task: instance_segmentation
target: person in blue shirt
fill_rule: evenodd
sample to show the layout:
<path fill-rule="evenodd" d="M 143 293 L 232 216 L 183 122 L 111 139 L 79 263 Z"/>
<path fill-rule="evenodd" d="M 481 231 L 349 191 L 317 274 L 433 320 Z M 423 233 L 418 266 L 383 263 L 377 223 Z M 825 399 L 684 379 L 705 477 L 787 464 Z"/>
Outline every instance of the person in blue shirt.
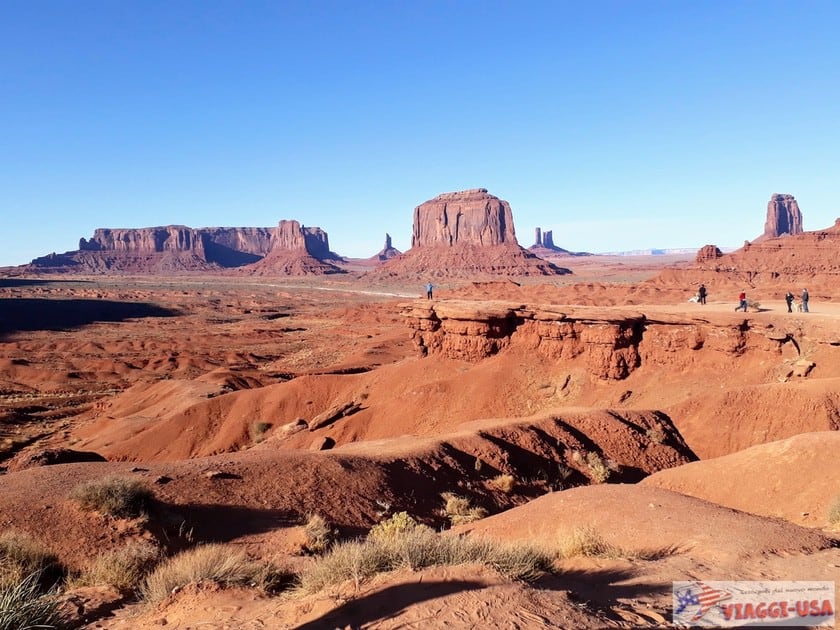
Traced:
<path fill-rule="evenodd" d="M 433 295 L 433 286 L 431 282 L 426 285 L 426 289 L 427 299 L 432 299 Z"/>

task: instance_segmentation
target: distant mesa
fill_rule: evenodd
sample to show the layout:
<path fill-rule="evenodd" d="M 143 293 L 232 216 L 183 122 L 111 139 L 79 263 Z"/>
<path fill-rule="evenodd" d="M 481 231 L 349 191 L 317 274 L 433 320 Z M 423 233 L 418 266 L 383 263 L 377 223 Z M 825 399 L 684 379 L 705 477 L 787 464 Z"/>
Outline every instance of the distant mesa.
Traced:
<path fill-rule="evenodd" d="M 778 194 L 774 193 L 767 205 L 767 215 L 763 234 L 757 240 L 763 240 L 769 238 L 777 238 L 783 235 L 797 235 L 803 233 L 802 216 L 799 206 L 793 195 L 787 194 Z"/>
<path fill-rule="evenodd" d="M 386 232 L 385 238 L 385 242 L 382 250 L 381 250 L 370 259 L 377 261 L 386 261 L 398 256 L 402 253 L 397 249 L 393 247 L 391 236 Z"/>
<path fill-rule="evenodd" d="M 535 243 L 528 250 L 540 257 L 553 255 L 566 256 L 590 256 L 591 254 L 587 252 L 573 252 L 559 247 L 554 244 L 553 237 L 553 231 L 549 230 L 543 231 L 539 226 L 535 230 Z"/>
<path fill-rule="evenodd" d="M 296 220 L 281 220 L 272 235 L 269 251 L 263 259 L 249 266 L 243 272 L 255 275 L 315 275 L 345 273 L 345 271 L 331 261 L 341 261 L 338 255 L 330 251 L 327 233 L 318 227 L 304 227 Z"/>
<path fill-rule="evenodd" d="M 570 272 L 538 257 L 520 246 L 516 238 L 511 208 L 508 202 L 491 195 L 484 187 L 457 192 L 443 193 L 417 206 L 413 212 L 412 246 L 409 251 L 386 262 L 371 274 L 383 276 L 436 277 L 469 277 L 481 274 L 524 276 L 565 274 Z"/>
<path fill-rule="evenodd" d="M 178 225 L 145 228 L 97 229 L 90 240 L 80 239 L 79 250 L 36 258 L 27 266 L 34 271 L 74 273 L 170 273 L 216 271 L 239 269 L 244 273 L 264 274 L 272 269 L 277 273 L 288 275 L 327 273 L 340 273 L 342 269 L 328 261 L 339 260 L 338 256 L 330 252 L 327 234 L 319 228 L 303 227 L 296 221 L 281 221 L 277 228 L 245 227 L 224 227 L 194 228 Z"/>
<path fill-rule="evenodd" d="M 765 230 L 762 236 L 729 253 L 723 253 L 712 244 L 699 249 L 693 266 L 681 269 L 666 269 L 651 282 L 693 286 L 701 282 L 722 285 L 745 286 L 770 290 L 780 298 L 788 290 L 797 290 L 806 286 L 813 292 L 822 290 L 834 292 L 840 272 L 840 219 L 830 228 L 814 231 L 802 231 L 802 215 L 794 196 L 787 194 L 773 194 L 767 207 Z"/>
<path fill-rule="evenodd" d="M 698 263 L 702 263 L 715 260 L 723 255 L 722 251 L 717 246 L 709 244 L 710 245 L 704 245 L 697 253 L 695 260 Z"/>

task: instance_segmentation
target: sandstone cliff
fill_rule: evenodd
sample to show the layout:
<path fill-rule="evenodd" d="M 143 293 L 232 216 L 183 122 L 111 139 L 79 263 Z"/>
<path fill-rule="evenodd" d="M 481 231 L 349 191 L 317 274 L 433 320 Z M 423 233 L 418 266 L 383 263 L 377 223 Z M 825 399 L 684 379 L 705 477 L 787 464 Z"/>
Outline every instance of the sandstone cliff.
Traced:
<path fill-rule="evenodd" d="M 301 226 L 298 222 L 283 220 L 276 228 L 244 227 L 225 227 L 193 228 L 178 225 L 142 228 L 116 229 L 98 228 L 91 239 L 80 239 L 78 251 L 47 255 L 33 260 L 30 266 L 39 271 L 79 273 L 176 273 L 216 271 L 234 268 L 259 274 L 275 273 L 283 275 L 296 275 L 316 273 L 334 273 L 341 270 L 327 261 L 340 259 L 329 248 L 328 235 L 321 228 Z M 265 264 L 258 264 L 270 255 L 270 260 Z"/>
<path fill-rule="evenodd" d="M 466 244 L 490 246 L 505 244 L 517 244 L 510 205 L 506 202 L 488 193 L 486 189 L 480 188 L 464 191 L 441 194 L 415 208 L 412 235 L 412 248 L 427 246 Z"/>
<path fill-rule="evenodd" d="M 802 215 L 797 202 L 791 194 L 773 194 L 767 206 L 767 214 L 763 235 L 758 239 L 776 238 L 785 234 L 796 235 L 803 232 L 802 223 Z"/>
<path fill-rule="evenodd" d="M 343 269 L 328 261 L 341 259 L 329 250 L 328 234 L 319 227 L 304 227 L 296 220 L 281 220 L 271 236 L 270 250 L 263 259 L 243 269 L 243 273 L 258 275 L 315 275 L 345 273 Z"/>
<path fill-rule="evenodd" d="M 367 275 L 378 278 L 417 278 L 420 282 L 432 279 L 490 276 L 530 276 L 563 274 L 572 272 L 542 259 L 518 245 L 516 239 L 511 209 L 508 203 L 488 193 L 486 189 L 480 188 L 460 192 L 444 193 L 416 207 L 413 214 L 412 248 L 404 254 L 393 258 Z"/>
<path fill-rule="evenodd" d="M 386 233 L 385 238 L 385 242 L 382 250 L 372 257 L 373 260 L 380 261 L 386 261 L 400 255 L 402 253 L 392 245 L 392 240 L 390 235 Z"/>

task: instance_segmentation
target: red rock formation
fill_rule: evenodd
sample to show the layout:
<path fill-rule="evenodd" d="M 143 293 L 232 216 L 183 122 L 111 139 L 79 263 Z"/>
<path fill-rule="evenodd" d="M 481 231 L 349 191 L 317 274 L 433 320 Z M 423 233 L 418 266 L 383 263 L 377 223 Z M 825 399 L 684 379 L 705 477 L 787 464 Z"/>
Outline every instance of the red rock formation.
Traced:
<path fill-rule="evenodd" d="M 720 249 L 717 246 L 709 244 L 702 247 L 698 252 L 695 259 L 695 262 L 702 263 L 715 260 L 723 255 Z"/>
<path fill-rule="evenodd" d="M 802 233 L 802 215 L 794 196 L 787 194 L 773 194 L 767 205 L 767 216 L 763 233 L 760 239 L 771 238 L 776 238 L 784 234 L 795 235 Z"/>
<path fill-rule="evenodd" d="M 318 275 L 346 272 L 342 269 L 326 260 L 330 259 L 339 260 L 339 257 L 329 251 L 328 235 L 319 227 L 304 227 L 296 220 L 281 220 L 273 233 L 269 252 L 262 260 L 245 268 L 243 272 L 255 275 Z"/>
<path fill-rule="evenodd" d="M 373 260 L 380 261 L 386 261 L 400 255 L 401 252 L 392 246 L 391 236 L 386 233 L 384 246 L 382 250 L 372 257 Z"/>
<path fill-rule="evenodd" d="M 444 193 L 426 202 L 415 208 L 412 238 L 412 247 L 466 244 L 489 246 L 507 244 L 517 244 L 510 205 L 506 202 L 488 193 L 486 189 L 480 188 L 460 192 Z"/>
<path fill-rule="evenodd" d="M 416 278 L 424 282 L 433 279 L 490 275 L 527 276 L 565 274 L 570 272 L 540 258 L 519 246 L 516 240 L 511 210 L 507 202 L 487 193 L 486 189 L 475 189 L 466 191 L 442 194 L 414 209 L 412 248 L 407 252 L 388 261 L 376 270 L 368 273 L 369 277 L 390 278 Z"/>
<path fill-rule="evenodd" d="M 329 250 L 329 243 L 327 233 L 316 227 L 303 227 L 296 221 L 283 221 L 275 228 L 191 228 L 184 226 L 173 226 L 127 229 L 97 229 L 90 240 L 81 238 L 78 251 L 51 255 L 36 259 L 30 265 L 38 270 L 83 273 L 158 273 L 216 271 L 228 268 L 238 268 L 258 274 L 298 275 L 341 272 L 339 268 L 322 260 L 334 260 L 340 258 Z M 269 262 L 261 263 L 270 256 Z"/>

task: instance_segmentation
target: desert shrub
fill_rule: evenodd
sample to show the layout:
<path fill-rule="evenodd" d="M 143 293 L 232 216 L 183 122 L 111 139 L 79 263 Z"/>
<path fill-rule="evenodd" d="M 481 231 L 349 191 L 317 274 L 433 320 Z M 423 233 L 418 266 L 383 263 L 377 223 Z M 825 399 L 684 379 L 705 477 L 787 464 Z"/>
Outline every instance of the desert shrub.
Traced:
<path fill-rule="evenodd" d="M 155 546 L 149 543 L 131 542 L 119 549 L 100 555 L 72 580 L 74 586 L 86 586 L 111 585 L 124 594 L 130 594 L 139 591 L 145 576 L 153 569 L 160 559 L 160 550 Z"/>
<path fill-rule="evenodd" d="M 250 426 L 249 430 L 251 441 L 255 443 L 261 443 L 265 438 L 265 433 L 272 427 L 271 423 L 260 421 L 255 421 Z"/>
<path fill-rule="evenodd" d="M 83 509 L 90 511 L 96 511 L 116 517 L 125 518 L 131 518 L 138 517 L 145 513 L 152 503 L 154 496 L 152 491 L 142 481 L 116 476 L 110 476 L 102 479 L 86 482 L 75 487 L 70 496 L 77 501 Z"/>
<path fill-rule="evenodd" d="M 59 615 L 59 603 L 54 593 L 40 593 L 38 573 L 33 573 L 17 583 L 0 587 L 0 630 L 17 630 L 29 628 L 44 628 L 57 629 L 65 627 Z"/>
<path fill-rule="evenodd" d="M 389 518 L 375 525 L 368 533 L 368 538 L 372 540 L 387 540 L 408 533 L 421 526 L 417 521 L 406 512 L 402 511 L 394 514 Z"/>
<path fill-rule="evenodd" d="M 317 514 L 310 514 L 304 524 L 305 546 L 306 551 L 313 554 L 321 554 L 325 552 L 335 539 L 335 532 L 330 526 L 324 518 Z"/>
<path fill-rule="evenodd" d="M 658 444 L 663 444 L 665 441 L 667 436 L 665 432 L 664 428 L 661 424 L 657 422 L 647 429 L 646 434 L 647 438 L 652 442 Z"/>
<path fill-rule="evenodd" d="M 827 520 L 829 525 L 834 526 L 840 526 L 840 496 L 835 498 L 833 503 L 829 509 Z"/>
<path fill-rule="evenodd" d="M 593 527 L 575 527 L 571 533 L 559 539 L 558 544 L 558 550 L 561 557 L 566 558 L 583 556 L 588 557 L 617 557 L 622 555 L 621 550 L 605 541 L 598 531 Z"/>
<path fill-rule="evenodd" d="M 417 525 L 398 534 L 386 537 L 373 536 L 366 539 L 337 544 L 326 554 L 302 572 L 299 578 L 299 590 L 308 594 L 352 579 L 357 587 L 363 581 L 377 574 L 405 567 L 416 570 L 431 566 L 479 563 L 491 566 L 508 578 L 526 580 L 534 578 L 551 568 L 552 561 L 549 554 L 529 545 L 520 545 L 462 536 L 441 536 L 425 525 Z"/>
<path fill-rule="evenodd" d="M 607 462 L 597 453 L 592 451 L 587 453 L 585 460 L 590 472 L 590 477 L 594 483 L 605 483 L 612 474 Z"/>
<path fill-rule="evenodd" d="M 16 587 L 34 574 L 36 586 L 47 587 L 54 585 L 64 575 L 64 570 L 57 557 L 51 553 L 29 535 L 15 532 L 5 532 L 0 538 L 0 588 Z"/>
<path fill-rule="evenodd" d="M 224 585 L 259 585 L 263 578 L 265 567 L 259 563 L 248 560 L 244 552 L 221 544 L 207 544 L 190 549 L 168 559 L 157 566 L 146 578 L 141 588 L 142 598 L 148 602 L 157 602 L 163 600 L 176 590 L 186 585 L 203 581 L 210 581 Z"/>
<path fill-rule="evenodd" d="M 487 516 L 487 512 L 484 508 L 471 506 L 469 499 L 447 492 L 441 495 L 444 501 L 444 505 L 443 512 L 449 519 L 453 526 L 472 522 L 479 520 Z"/>
<path fill-rule="evenodd" d="M 512 492 L 516 484 L 514 476 L 509 474 L 500 474 L 489 481 L 491 485 L 506 494 Z"/>

